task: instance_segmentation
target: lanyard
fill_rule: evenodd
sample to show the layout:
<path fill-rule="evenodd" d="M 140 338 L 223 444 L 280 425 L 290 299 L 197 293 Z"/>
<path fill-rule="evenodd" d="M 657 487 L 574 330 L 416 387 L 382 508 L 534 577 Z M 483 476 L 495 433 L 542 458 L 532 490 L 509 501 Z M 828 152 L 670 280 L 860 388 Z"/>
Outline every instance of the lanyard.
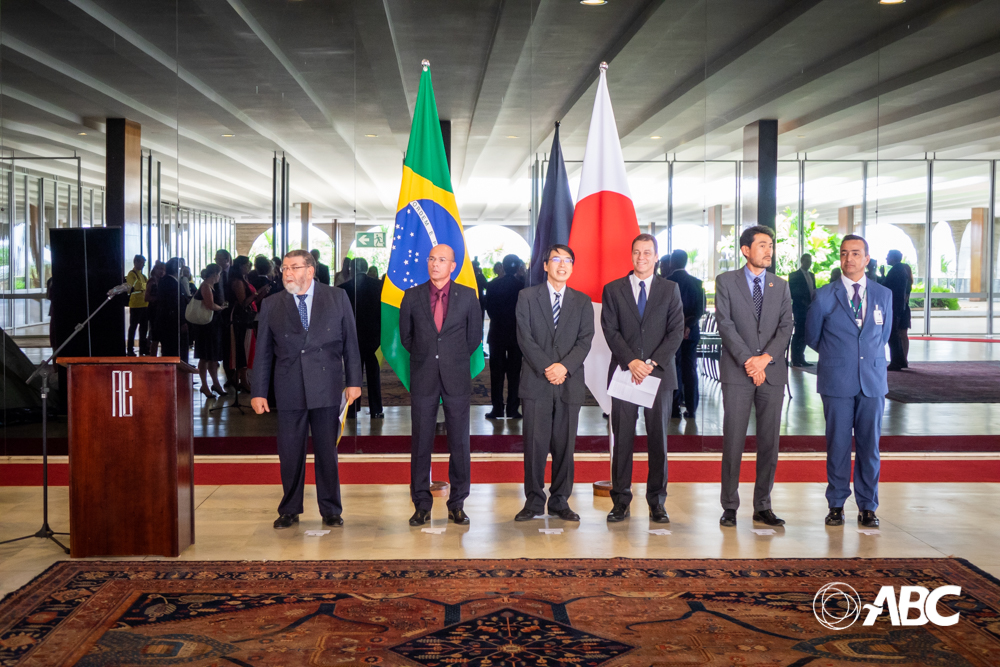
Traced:
<path fill-rule="evenodd" d="M 851 299 L 849 299 L 849 305 L 853 311 L 855 320 L 862 320 L 862 309 L 866 298 L 867 288 L 860 291 L 859 298 L 859 304 L 855 307 Z"/>

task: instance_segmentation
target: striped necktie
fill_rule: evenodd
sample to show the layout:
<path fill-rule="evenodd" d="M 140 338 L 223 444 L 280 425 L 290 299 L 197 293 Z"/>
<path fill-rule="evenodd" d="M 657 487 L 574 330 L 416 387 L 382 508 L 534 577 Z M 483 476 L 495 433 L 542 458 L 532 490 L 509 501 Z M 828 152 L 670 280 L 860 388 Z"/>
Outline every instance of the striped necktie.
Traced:
<path fill-rule="evenodd" d="M 553 316 L 554 326 L 558 326 L 560 310 L 560 300 L 561 294 L 557 292 L 554 293 L 555 299 L 552 309 Z"/>

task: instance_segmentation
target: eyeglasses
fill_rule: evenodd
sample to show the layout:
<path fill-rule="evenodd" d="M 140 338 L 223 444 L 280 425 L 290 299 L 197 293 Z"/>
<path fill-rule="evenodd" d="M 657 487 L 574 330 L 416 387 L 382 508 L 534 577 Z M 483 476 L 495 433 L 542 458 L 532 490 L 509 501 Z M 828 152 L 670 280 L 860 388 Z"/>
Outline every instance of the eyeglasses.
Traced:
<path fill-rule="evenodd" d="M 307 265 L 298 265 L 296 266 L 283 266 L 279 268 L 279 272 L 283 274 L 284 273 L 295 271 L 306 268 Z"/>
<path fill-rule="evenodd" d="M 548 262 L 553 263 L 560 264 L 558 263 L 563 263 L 570 266 L 574 264 L 574 259 L 567 257 L 563 258 L 563 257 L 554 256 L 549 258 Z"/>

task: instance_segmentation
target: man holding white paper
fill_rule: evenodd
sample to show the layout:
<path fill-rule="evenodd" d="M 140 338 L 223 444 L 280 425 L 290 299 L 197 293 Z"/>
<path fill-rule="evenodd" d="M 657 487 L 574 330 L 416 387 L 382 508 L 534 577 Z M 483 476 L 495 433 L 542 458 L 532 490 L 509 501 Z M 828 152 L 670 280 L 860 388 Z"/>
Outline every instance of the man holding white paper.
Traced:
<path fill-rule="evenodd" d="M 683 306 L 677 284 L 654 274 L 658 259 L 657 241 L 651 234 L 640 234 L 632 242 L 633 272 L 604 286 L 602 300 L 601 325 L 612 356 L 608 377 L 612 399 L 611 423 L 614 440 L 612 459 L 612 499 L 615 505 L 607 518 L 608 522 L 619 522 L 630 516 L 633 449 L 639 405 L 635 401 L 643 402 L 647 436 L 648 466 L 646 498 L 652 522 L 669 523 L 669 517 L 664 507 L 667 491 L 667 429 L 672 403 L 673 392 L 677 387 L 675 364 L 675 354 L 683 338 L 684 322 Z M 648 408 L 644 391 L 623 392 L 618 390 L 623 376 L 639 389 L 643 384 L 659 382 Z M 613 382 L 618 371 L 619 383 Z"/>

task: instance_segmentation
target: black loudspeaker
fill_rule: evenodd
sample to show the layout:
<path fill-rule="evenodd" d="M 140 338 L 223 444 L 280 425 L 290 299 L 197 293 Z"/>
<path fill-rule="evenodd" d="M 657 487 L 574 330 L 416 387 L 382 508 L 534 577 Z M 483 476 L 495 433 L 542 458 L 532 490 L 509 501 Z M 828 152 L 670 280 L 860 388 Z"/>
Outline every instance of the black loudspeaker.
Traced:
<path fill-rule="evenodd" d="M 106 300 L 108 291 L 124 282 L 124 272 L 122 252 L 122 230 L 118 228 L 85 228 L 81 229 L 51 229 L 52 276 L 51 297 L 52 312 L 50 328 L 53 333 L 53 344 L 57 346 L 69 337 L 76 325 L 86 320 L 101 303 Z M 61 357 L 95 356 L 125 356 L 125 308 L 128 302 L 128 295 L 119 295 L 98 313 L 96 317 L 60 353 Z"/>

